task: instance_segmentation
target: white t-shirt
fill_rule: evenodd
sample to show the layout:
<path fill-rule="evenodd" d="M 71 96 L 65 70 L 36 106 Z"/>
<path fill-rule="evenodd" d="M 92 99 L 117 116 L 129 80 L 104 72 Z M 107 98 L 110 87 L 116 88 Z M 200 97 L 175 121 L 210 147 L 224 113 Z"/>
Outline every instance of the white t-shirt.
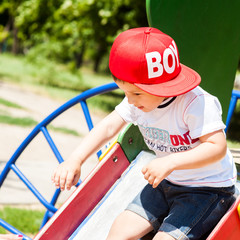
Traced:
<path fill-rule="evenodd" d="M 119 115 L 127 122 L 138 126 L 148 147 L 155 152 L 157 157 L 165 156 L 169 154 L 189 150 L 201 144 L 198 138 L 212 132 L 225 128 L 221 115 L 222 111 L 221 106 L 217 98 L 209 94 L 200 87 L 196 88 L 185 94 L 172 98 L 166 100 L 157 108 L 150 112 L 146 113 L 128 103 L 127 97 L 115 108 Z M 235 184 L 237 175 L 233 157 L 228 149 L 226 156 L 222 160 L 207 166 L 198 169 L 178 170 L 173 171 L 166 179 L 175 184 L 190 186 L 227 187 Z"/>

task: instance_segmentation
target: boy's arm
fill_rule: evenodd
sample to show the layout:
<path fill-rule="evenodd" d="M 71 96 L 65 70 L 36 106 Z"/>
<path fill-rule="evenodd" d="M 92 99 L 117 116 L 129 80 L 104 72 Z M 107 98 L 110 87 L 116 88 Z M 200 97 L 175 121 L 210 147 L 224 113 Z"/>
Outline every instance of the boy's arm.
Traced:
<path fill-rule="evenodd" d="M 68 190 L 74 185 L 78 182 L 80 176 L 81 166 L 86 160 L 89 156 L 96 152 L 108 141 L 112 139 L 122 128 L 126 123 L 120 116 L 116 111 L 114 111 L 97 124 L 81 142 L 81 143 L 75 150 L 67 160 L 60 164 L 54 172 L 52 176 L 52 180 L 55 184 L 56 187 L 60 187 L 61 191 L 65 189 L 65 185 Z"/>
<path fill-rule="evenodd" d="M 190 150 L 169 155 L 165 157 L 155 159 L 152 161 L 142 169 L 142 173 L 143 173 L 146 180 L 155 187 L 174 170 L 179 170 L 199 168 L 203 167 L 218 161 L 222 159 L 226 154 L 227 146 L 225 137 L 223 132 L 224 131 L 221 130 L 208 134 L 199 138 L 201 144 L 194 148 Z"/>

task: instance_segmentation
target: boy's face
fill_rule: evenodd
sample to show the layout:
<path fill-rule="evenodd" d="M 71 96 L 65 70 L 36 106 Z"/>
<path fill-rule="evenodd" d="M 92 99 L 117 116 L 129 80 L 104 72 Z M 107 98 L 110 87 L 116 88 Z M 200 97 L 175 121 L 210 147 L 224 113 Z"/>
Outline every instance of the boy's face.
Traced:
<path fill-rule="evenodd" d="M 149 112 L 155 109 L 156 108 L 164 101 L 165 97 L 161 97 L 152 95 L 146 92 L 145 92 L 134 85 L 128 82 L 116 81 L 116 83 L 121 90 L 123 90 L 128 100 L 129 104 L 133 104 L 136 107 L 144 112 Z"/>

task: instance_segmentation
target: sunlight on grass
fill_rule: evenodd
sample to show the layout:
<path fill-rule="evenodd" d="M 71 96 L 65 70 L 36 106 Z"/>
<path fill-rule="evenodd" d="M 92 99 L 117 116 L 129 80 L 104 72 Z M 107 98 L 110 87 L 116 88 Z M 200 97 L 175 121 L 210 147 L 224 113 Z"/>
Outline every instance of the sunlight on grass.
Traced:
<path fill-rule="evenodd" d="M 0 54 L 0 81 L 11 82 L 32 90 L 33 92 L 60 100 L 66 101 L 86 90 L 95 87 L 112 82 L 112 78 L 110 74 L 97 74 L 86 68 L 82 68 L 73 72 L 68 69 L 65 65 L 57 64 L 46 59 L 42 59 L 34 61 L 30 61 L 25 57 L 17 56 L 13 56 L 9 54 Z M 91 100 L 89 107 L 93 107 L 105 112 L 109 112 L 113 110 L 118 103 L 123 99 L 123 93 L 118 90 L 113 92 L 98 96 L 98 100 Z M 108 101 L 102 105 L 105 100 L 107 95 Z"/>
<path fill-rule="evenodd" d="M 112 81 L 111 75 L 98 75 L 86 69 L 81 70 L 77 70 L 73 72 L 68 69 L 65 65 L 58 64 L 53 62 L 46 59 L 42 59 L 37 61 L 28 61 L 26 57 L 17 56 L 13 56 L 9 54 L 0 54 L 0 79 L 11 82 L 22 83 L 46 85 L 50 86 L 79 91 L 85 90 L 93 87 L 108 83 Z M 14 68 L 14 71 L 11 70 Z"/>
<path fill-rule="evenodd" d="M 7 222 L 12 225 L 19 230 L 27 234 L 36 234 L 39 230 L 44 214 L 44 211 L 23 209 L 6 206 L 5 208 L 0 209 L 0 218 L 4 219 Z M 0 233 L 6 233 L 6 231 L 2 228 L 0 228 Z"/>
<path fill-rule="evenodd" d="M 7 107 L 15 108 L 19 109 L 23 109 L 23 107 L 17 104 L 10 101 L 6 100 L 2 98 L 0 98 L 0 105 L 3 105 Z"/>
<path fill-rule="evenodd" d="M 227 140 L 227 142 L 228 148 L 235 149 L 240 149 L 240 142 L 236 141 Z"/>
<path fill-rule="evenodd" d="M 0 115 L 0 123 L 8 124 L 13 125 L 21 126 L 24 127 L 28 127 L 35 126 L 38 122 L 31 118 L 27 117 L 14 117 L 7 115 Z"/>
<path fill-rule="evenodd" d="M 7 115 L 1 115 L 0 113 L 0 123 L 12 125 L 24 127 L 32 127 L 38 124 L 38 122 L 31 118 L 27 117 L 22 118 L 18 117 L 14 117 Z M 80 135 L 77 131 L 63 127 L 57 127 L 50 125 L 48 125 L 48 128 L 53 131 L 65 134 L 70 134 L 76 136 L 80 136 Z"/>
<path fill-rule="evenodd" d="M 48 128 L 49 130 L 53 130 L 53 131 L 65 134 L 69 134 L 75 136 L 80 136 L 80 134 L 76 131 L 68 128 L 62 127 L 55 127 L 51 125 L 50 124 Z"/>

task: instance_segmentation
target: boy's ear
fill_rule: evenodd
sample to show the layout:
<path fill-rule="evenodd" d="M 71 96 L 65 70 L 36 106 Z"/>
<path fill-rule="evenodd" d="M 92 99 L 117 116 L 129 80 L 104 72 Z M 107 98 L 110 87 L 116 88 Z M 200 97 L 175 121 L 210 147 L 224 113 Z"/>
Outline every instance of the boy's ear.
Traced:
<path fill-rule="evenodd" d="M 178 47 L 181 62 L 197 71 L 202 76 L 201 86 L 206 90 L 219 98 L 223 108 L 223 119 L 226 120 L 228 107 L 230 101 L 240 54 L 240 39 L 239 16 L 240 0 L 224 1 L 215 0 L 207 1 L 197 0 L 193 1 L 185 0 L 180 1 L 178 0 L 167 1 L 161 0 L 147 0 L 147 15 L 150 26 L 157 28 L 169 35 L 174 39 Z"/>

